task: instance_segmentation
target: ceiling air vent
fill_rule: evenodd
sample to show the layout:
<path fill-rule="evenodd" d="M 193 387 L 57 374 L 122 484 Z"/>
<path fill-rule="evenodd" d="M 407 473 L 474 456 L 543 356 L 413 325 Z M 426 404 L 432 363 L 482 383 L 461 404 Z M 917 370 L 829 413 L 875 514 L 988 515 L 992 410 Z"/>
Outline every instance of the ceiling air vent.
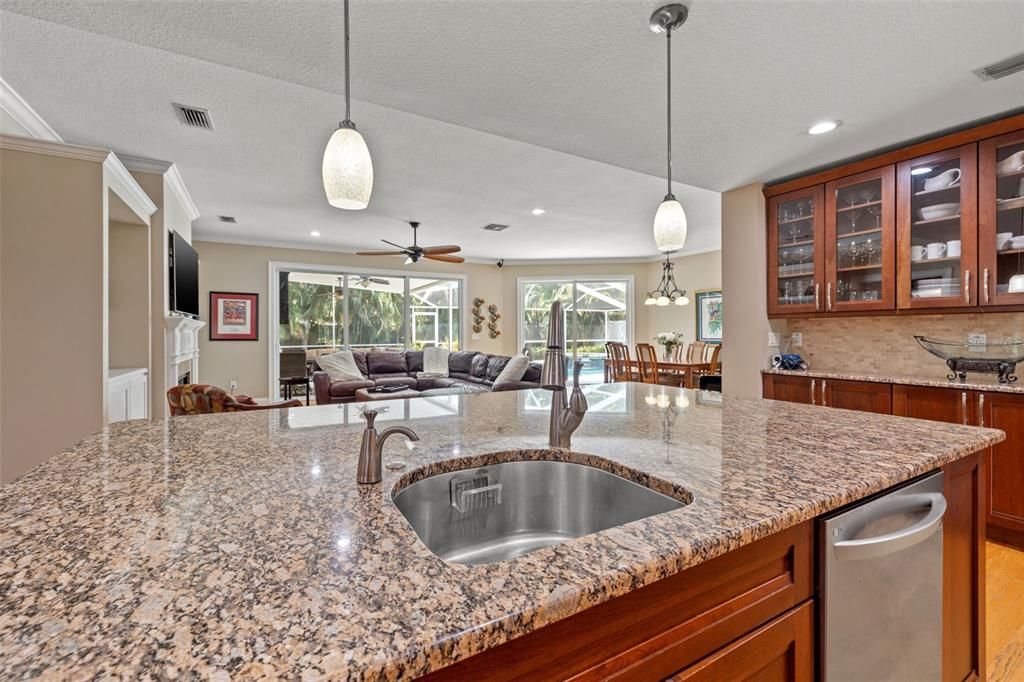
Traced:
<path fill-rule="evenodd" d="M 981 80 L 985 81 L 999 79 L 1024 70 L 1024 51 L 1002 60 L 973 71 Z"/>
<path fill-rule="evenodd" d="M 482 227 L 481 229 L 488 231 L 500 232 L 508 228 L 510 226 L 505 224 L 500 224 L 492 223 Z"/>
<path fill-rule="evenodd" d="M 232 216 L 219 215 L 218 218 L 220 222 L 233 224 L 237 223 L 236 217 Z"/>
<path fill-rule="evenodd" d="M 185 126 L 210 130 L 214 130 L 208 109 L 172 103 L 180 122 Z"/>

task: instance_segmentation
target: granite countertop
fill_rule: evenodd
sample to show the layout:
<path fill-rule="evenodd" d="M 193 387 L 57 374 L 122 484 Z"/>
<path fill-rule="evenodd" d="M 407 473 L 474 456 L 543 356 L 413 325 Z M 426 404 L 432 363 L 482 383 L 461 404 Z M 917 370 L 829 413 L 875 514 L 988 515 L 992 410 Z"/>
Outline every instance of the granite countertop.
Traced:
<path fill-rule="evenodd" d="M 1000 384 L 997 379 L 974 375 L 969 375 L 966 381 L 949 381 L 944 374 L 927 375 L 899 374 L 901 373 L 882 374 L 837 370 L 794 370 L 768 369 L 761 372 L 765 374 L 787 375 L 839 380 L 862 381 L 880 383 L 887 383 L 968 390 L 989 391 L 1013 393 L 1024 393 L 1024 383 Z"/>
<path fill-rule="evenodd" d="M 355 404 L 117 423 L 0 489 L 0 679 L 142 677 L 395 679 L 423 674 L 955 460 L 1003 439 L 998 431 L 760 400 L 738 399 L 638 384 L 589 386 L 590 409 L 568 452 L 547 450 L 547 393 L 539 390 L 378 402 L 380 427 L 402 420 L 421 435 L 414 448 L 389 440 L 385 462 L 401 459 L 409 465 L 404 472 L 385 471 L 381 485 L 358 486 L 354 479 L 362 423 Z M 683 508 L 497 563 L 475 566 L 444 563 L 427 551 L 391 501 L 393 489 L 422 466 L 461 469 L 469 458 L 503 452 L 491 458 L 544 457 L 586 462 L 693 497 Z"/>

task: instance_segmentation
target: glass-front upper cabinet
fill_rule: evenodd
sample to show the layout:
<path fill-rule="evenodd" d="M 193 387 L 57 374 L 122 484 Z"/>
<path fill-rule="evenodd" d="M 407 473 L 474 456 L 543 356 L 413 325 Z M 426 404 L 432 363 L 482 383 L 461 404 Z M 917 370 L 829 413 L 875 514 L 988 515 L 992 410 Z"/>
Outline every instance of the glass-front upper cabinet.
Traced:
<path fill-rule="evenodd" d="M 768 314 L 801 313 L 824 311 L 824 189 L 822 184 L 770 198 L 768 208 Z"/>
<path fill-rule="evenodd" d="M 895 166 L 881 168 L 827 183 L 825 188 L 826 210 L 826 286 L 824 307 L 826 311 L 893 310 L 896 302 L 895 211 Z"/>
<path fill-rule="evenodd" d="M 979 146 L 979 229 L 979 260 L 982 271 L 980 305 L 1011 305 L 1024 304 L 1024 129 L 981 142 Z"/>
<path fill-rule="evenodd" d="M 976 305 L 980 286 L 977 270 L 977 186 L 976 181 L 977 145 L 971 144 L 901 163 L 897 168 L 897 244 L 898 308 L 944 308 Z"/>

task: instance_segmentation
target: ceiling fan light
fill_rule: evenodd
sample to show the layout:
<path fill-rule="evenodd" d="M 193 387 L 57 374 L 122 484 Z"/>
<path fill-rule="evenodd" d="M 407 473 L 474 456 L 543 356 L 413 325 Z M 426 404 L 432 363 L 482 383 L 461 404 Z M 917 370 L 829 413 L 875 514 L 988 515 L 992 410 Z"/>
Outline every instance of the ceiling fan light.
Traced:
<path fill-rule="evenodd" d="M 361 210 L 367 208 L 371 195 L 373 183 L 373 171 L 372 162 L 368 148 L 362 135 L 352 126 L 341 125 L 332 135 L 324 151 L 322 170 L 324 189 L 330 205 L 347 210 Z"/>
<path fill-rule="evenodd" d="M 679 250 L 684 247 L 687 235 L 687 219 L 682 206 L 675 198 L 670 195 L 659 205 L 654 221 L 654 234 L 656 245 L 659 251 L 666 252 Z"/>
<path fill-rule="evenodd" d="M 407 256 L 405 263 L 406 265 L 411 264 L 413 264 L 415 261 L 412 256 Z"/>

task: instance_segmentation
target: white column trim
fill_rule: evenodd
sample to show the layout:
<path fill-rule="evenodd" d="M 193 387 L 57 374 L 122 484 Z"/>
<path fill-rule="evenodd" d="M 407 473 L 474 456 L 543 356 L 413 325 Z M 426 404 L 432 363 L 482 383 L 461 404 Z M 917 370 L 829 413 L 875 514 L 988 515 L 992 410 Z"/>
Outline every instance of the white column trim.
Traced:
<path fill-rule="evenodd" d="M 163 175 L 165 180 L 167 189 L 176 196 L 185 209 L 189 220 L 193 221 L 200 217 L 200 213 L 186 186 L 176 165 L 171 162 L 123 154 L 119 156 L 127 168 L 134 171 Z"/>
<path fill-rule="evenodd" d="M 109 152 L 103 163 L 104 173 L 110 187 L 139 217 L 144 219 L 147 225 L 149 224 L 149 217 L 157 211 L 157 207 L 141 187 L 122 162 L 113 152 Z"/>
<path fill-rule="evenodd" d="M 91 161 L 101 163 L 112 153 L 108 150 L 24 137 L 12 135 L 0 134 L 0 148 L 79 160 Z"/>
<path fill-rule="evenodd" d="M 0 108 L 6 112 L 34 138 L 59 143 L 65 142 L 60 136 L 34 109 L 28 102 L 21 97 L 7 81 L 0 77 Z"/>

